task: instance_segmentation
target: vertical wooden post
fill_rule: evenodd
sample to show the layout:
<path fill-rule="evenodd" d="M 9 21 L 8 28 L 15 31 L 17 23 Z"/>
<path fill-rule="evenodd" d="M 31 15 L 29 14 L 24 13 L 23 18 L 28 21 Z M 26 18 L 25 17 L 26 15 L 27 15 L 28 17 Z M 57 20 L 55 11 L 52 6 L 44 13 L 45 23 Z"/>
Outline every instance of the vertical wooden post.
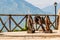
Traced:
<path fill-rule="evenodd" d="M 26 17 L 25 27 L 27 30 L 27 14 Z"/>
<path fill-rule="evenodd" d="M 11 15 L 9 15 L 9 27 L 11 33 Z"/>
<path fill-rule="evenodd" d="M 58 30 L 59 22 L 59 14 L 56 19 L 56 25 L 55 29 Z"/>
<path fill-rule="evenodd" d="M 59 33 L 60 31 L 60 9 L 58 12 L 59 20 L 59 22 L 58 25 L 59 23 L 58 27 Z"/>
<path fill-rule="evenodd" d="M 38 30 L 37 27 L 37 23 L 36 26 L 36 32 Z"/>

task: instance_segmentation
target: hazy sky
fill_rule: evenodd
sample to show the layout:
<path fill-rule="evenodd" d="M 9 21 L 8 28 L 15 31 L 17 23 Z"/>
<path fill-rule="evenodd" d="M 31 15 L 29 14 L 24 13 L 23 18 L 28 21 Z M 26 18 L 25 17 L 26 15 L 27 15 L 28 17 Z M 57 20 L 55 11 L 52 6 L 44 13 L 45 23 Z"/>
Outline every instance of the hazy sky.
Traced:
<path fill-rule="evenodd" d="M 60 3 L 60 0 L 25 0 L 28 2 L 32 4 L 37 7 L 41 8 L 41 9 L 46 7 L 50 5 L 53 5 L 54 3 L 55 2 Z"/>

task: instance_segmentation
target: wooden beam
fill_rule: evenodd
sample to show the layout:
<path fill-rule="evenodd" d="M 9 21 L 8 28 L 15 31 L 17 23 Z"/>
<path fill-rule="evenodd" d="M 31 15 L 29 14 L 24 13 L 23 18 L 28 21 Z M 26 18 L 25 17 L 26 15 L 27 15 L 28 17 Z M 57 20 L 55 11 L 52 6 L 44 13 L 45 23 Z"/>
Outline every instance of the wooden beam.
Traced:
<path fill-rule="evenodd" d="M 0 16 L 11 16 L 9 15 L 14 16 L 24 16 L 28 15 L 35 16 L 48 16 L 46 15 L 51 16 L 55 16 L 54 14 L 0 14 Z M 56 17 L 57 16 L 59 15 L 56 15 Z"/>

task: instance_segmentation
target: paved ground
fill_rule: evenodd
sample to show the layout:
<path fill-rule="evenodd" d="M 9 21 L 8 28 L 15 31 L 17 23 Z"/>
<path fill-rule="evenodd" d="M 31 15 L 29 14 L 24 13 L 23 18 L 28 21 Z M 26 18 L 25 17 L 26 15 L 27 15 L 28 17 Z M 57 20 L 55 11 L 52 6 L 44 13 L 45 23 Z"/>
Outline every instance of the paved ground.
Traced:
<path fill-rule="evenodd" d="M 53 33 L 44 33 L 37 31 L 34 33 L 27 33 L 27 31 L 15 32 L 6 32 L 0 33 L 0 35 L 11 36 L 49 36 L 56 35 L 60 35 L 60 33 L 58 31 L 54 30 Z"/>
<path fill-rule="evenodd" d="M 0 33 L 0 40 L 41 40 L 39 39 L 44 40 L 60 40 L 60 33 L 57 32 L 59 31 L 54 31 L 54 33 L 44 33 L 37 31 L 36 32 L 36 33 L 31 34 L 33 33 L 28 33 L 25 31 L 21 32 L 6 32 Z"/>

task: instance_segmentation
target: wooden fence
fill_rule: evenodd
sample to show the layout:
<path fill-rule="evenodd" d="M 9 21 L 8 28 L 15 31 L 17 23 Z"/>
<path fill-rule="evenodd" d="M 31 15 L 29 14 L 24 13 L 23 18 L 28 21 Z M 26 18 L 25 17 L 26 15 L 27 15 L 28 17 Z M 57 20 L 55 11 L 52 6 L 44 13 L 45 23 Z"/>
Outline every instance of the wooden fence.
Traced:
<path fill-rule="evenodd" d="M 0 32 L 2 32 L 2 30 L 5 28 L 7 30 L 7 32 L 11 32 L 11 31 L 14 31 L 17 27 L 23 30 L 23 27 L 21 26 L 21 24 L 25 18 L 25 22 L 24 22 L 26 25 L 24 25 L 25 26 L 27 25 L 27 16 L 26 15 L 31 15 L 33 17 L 33 20 L 35 16 L 41 16 L 45 18 L 47 15 L 46 14 L 0 14 L 0 22 L 1 22 L 2 26 L 0 26 L 1 28 L 0 28 Z M 58 25 L 57 24 L 59 23 L 57 21 L 55 21 L 55 15 L 48 15 L 50 17 L 51 23 L 50 27 L 53 27 L 54 29 L 57 29 L 58 28 Z M 19 16 L 23 16 L 23 17 L 21 17 L 22 19 L 20 19 L 20 22 L 18 23 L 15 20 L 13 16 L 15 16 L 15 17 L 18 16 L 19 17 Z M 8 17 L 8 19 L 6 19 L 6 21 L 2 20 L 3 15 L 4 17 L 6 16 L 6 17 Z M 15 27 L 12 28 L 12 26 L 11 26 L 12 24 L 11 24 L 13 22 L 15 24 Z M 8 26 L 9 28 L 7 28 L 6 23 L 7 23 L 7 20 L 10 21 L 8 22 L 9 25 Z M 36 29 L 39 30 L 40 26 L 38 28 L 36 24 Z M 56 15 L 56 18 L 58 18 L 60 16 Z M 56 22 L 56 26 L 55 26 L 55 22 Z M 56 20 L 58 20 L 58 19 L 56 19 Z M 53 19 L 51 20 L 51 19 Z M 5 18 L 4 19 L 5 19 Z M 17 19 L 18 20 L 18 19 Z M 52 20 L 53 20 L 53 21 Z M 23 25 L 23 24 L 22 24 Z"/>

